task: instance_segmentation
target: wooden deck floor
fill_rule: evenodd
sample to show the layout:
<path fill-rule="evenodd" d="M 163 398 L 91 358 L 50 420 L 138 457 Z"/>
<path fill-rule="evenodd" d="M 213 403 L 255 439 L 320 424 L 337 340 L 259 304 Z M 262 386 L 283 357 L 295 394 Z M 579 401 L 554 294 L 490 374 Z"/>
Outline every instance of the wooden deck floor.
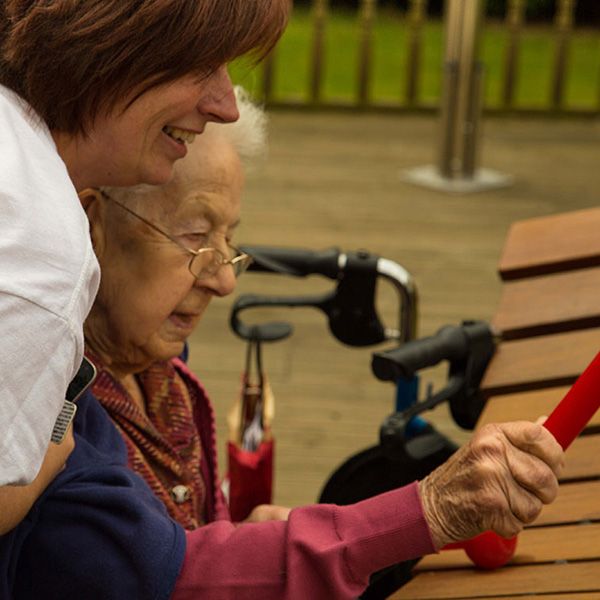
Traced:
<path fill-rule="evenodd" d="M 402 170 L 431 163 L 436 151 L 437 120 L 426 117 L 276 113 L 271 118 L 271 146 L 268 164 L 249 176 L 238 242 L 321 248 L 337 246 L 347 251 L 365 248 L 402 264 L 414 275 L 420 295 L 419 333 L 426 336 L 442 325 L 466 318 L 490 319 L 499 301 L 500 285 L 494 272 L 508 227 L 515 220 L 600 205 L 600 121 L 489 120 L 484 123 L 481 166 L 513 175 L 517 180 L 512 188 L 470 195 L 453 196 L 418 188 L 402 181 Z M 346 456 L 376 442 L 380 420 L 392 410 L 393 387 L 375 380 L 370 371 L 371 349 L 347 349 L 332 338 L 320 313 L 298 309 L 292 313 L 278 313 L 278 318 L 290 318 L 297 327 L 291 339 L 265 348 L 264 361 L 277 401 L 275 427 L 277 450 L 275 502 L 292 506 L 314 501 L 329 472 Z M 225 412 L 238 393 L 245 346 L 228 330 L 227 321 L 232 299 L 214 300 L 213 306 L 191 341 L 191 365 L 207 386 L 216 407 L 221 450 L 225 447 Z M 238 292 L 310 293 L 331 288 L 322 280 L 296 281 L 281 277 L 248 274 L 240 282 Z M 461 442 L 469 433 L 456 429 L 444 406 L 429 416 L 440 430 Z M 424 379 L 439 385 L 444 369 L 434 369 Z M 384 305 L 392 304 L 386 294 Z"/>

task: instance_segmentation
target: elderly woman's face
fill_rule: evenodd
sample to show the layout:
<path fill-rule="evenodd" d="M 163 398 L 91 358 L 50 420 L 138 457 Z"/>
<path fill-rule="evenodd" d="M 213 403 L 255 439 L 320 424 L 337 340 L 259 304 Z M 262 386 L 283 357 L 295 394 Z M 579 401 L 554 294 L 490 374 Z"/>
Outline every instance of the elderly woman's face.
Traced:
<path fill-rule="evenodd" d="M 99 294 L 86 325 L 86 337 L 91 348 L 110 358 L 117 365 L 134 368 L 146 366 L 149 362 L 168 359 L 181 353 L 185 340 L 193 331 L 212 298 L 229 294 L 235 288 L 235 279 L 231 265 L 224 265 L 215 276 L 198 282 L 189 271 L 190 255 L 164 236 L 128 214 L 114 202 L 104 200 L 99 212 L 104 216 L 99 219 L 91 212 L 92 232 L 102 270 L 102 280 Z M 208 244 L 225 252 L 239 219 L 240 201 L 243 176 L 238 157 L 229 145 L 221 144 L 196 161 L 193 155 L 181 164 L 175 180 L 167 186 L 151 191 L 134 209 L 189 248 L 197 249 Z"/>

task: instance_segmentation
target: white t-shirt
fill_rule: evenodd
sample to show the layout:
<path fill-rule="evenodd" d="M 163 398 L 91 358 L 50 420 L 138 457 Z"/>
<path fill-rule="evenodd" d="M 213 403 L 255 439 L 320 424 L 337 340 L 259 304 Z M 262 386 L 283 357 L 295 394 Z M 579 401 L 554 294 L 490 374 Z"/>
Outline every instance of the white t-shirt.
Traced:
<path fill-rule="evenodd" d="M 0 485 L 30 483 L 37 475 L 48 446 L 53 426 L 64 402 L 66 389 L 79 367 L 83 353 L 82 326 L 98 289 L 99 267 L 91 245 L 88 222 L 68 173 L 47 127 L 32 116 L 26 104 L 7 88 L 0 86 Z"/>

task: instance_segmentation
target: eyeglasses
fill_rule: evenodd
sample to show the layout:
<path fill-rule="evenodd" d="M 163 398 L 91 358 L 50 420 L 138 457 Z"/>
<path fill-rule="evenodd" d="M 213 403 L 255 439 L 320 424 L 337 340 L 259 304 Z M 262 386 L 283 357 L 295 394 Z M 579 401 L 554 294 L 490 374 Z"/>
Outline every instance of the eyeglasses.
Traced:
<path fill-rule="evenodd" d="M 237 277 L 243 273 L 253 261 L 252 257 L 229 243 L 227 245 L 230 252 L 230 257 L 226 257 L 220 250 L 212 247 L 205 247 L 198 250 L 191 249 L 180 242 L 174 237 L 112 197 L 102 190 L 100 190 L 101 195 L 107 200 L 111 201 L 130 214 L 144 223 L 148 226 L 168 239 L 186 252 L 191 255 L 191 259 L 187 268 L 196 279 L 201 280 L 207 279 L 213 276 L 218 272 L 220 268 L 226 265 L 231 265 L 235 276 Z"/>

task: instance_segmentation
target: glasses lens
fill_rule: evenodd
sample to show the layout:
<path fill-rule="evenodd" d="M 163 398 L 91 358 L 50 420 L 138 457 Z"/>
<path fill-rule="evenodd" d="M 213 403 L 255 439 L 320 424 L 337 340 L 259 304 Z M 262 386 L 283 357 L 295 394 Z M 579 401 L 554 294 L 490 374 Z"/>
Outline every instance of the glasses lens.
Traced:
<path fill-rule="evenodd" d="M 201 250 L 200 253 L 193 257 L 190 263 L 189 268 L 192 274 L 198 279 L 205 279 L 214 276 L 222 266 L 228 265 L 232 266 L 235 277 L 239 276 L 246 270 L 253 260 L 250 256 L 233 247 L 229 247 L 229 252 L 230 258 L 226 258 L 220 251 L 214 248 L 206 248 Z"/>
<path fill-rule="evenodd" d="M 253 261 L 252 257 L 244 253 L 240 253 L 232 260 L 232 264 L 234 271 L 236 277 L 240 276 L 244 272 L 245 272 L 252 262 Z"/>
<path fill-rule="evenodd" d="M 218 270 L 221 265 L 224 261 L 223 257 L 215 248 L 206 248 L 201 250 L 198 254 L 193 257 L 190 263 L 189 268 L 192 274 L 198 279 L 204 279 L 213 276 Z"/>

